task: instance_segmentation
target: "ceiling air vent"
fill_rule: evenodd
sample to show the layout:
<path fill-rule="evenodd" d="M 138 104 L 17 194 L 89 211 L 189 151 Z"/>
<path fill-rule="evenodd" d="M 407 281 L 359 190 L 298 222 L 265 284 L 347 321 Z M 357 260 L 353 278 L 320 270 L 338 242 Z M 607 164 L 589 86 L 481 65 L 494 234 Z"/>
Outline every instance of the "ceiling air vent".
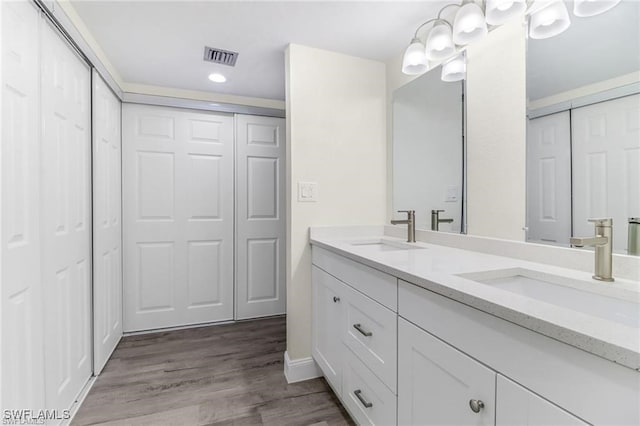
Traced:
<path fill-rule="evenodd" d="M 236 61 L 239 54 L 238 52 L 227 51 L 227 50 L 213 48 L 205 46 L 204 51 L 204 60 L 207 61 L 226 65 L 231 66 L 235 66 Z"/>

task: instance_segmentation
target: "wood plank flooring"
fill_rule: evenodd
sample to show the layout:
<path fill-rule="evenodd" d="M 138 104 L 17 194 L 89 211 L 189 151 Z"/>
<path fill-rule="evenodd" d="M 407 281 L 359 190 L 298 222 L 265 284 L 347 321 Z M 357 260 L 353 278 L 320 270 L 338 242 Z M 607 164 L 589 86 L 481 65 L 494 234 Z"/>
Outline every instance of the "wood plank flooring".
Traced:
<path fill-rule="evenodd" d="M 323 378 L 288 385 L 283 374 L 283 356 L 286 345 L 285 317 L 268 319 L 126 337 L 122 340 L 94 385 L 73 421 L 74 425 L 238 425 L 313 425 L 352 425 L 353 423 Z"/>

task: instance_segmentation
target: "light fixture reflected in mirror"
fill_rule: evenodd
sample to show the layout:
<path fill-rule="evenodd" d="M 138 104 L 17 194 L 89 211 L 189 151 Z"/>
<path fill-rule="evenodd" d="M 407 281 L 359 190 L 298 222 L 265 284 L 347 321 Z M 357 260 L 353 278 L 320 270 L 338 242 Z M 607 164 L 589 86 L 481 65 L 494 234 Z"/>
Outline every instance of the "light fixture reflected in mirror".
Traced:
<path fill-rule="evenodd" d="M 414 38 L 411 43 L 407 48 L 404 54 L 402 66 L 402 73 L 409 75 L 417 75 L 428 71 L 428 62 L 425 51 L 425 47 L 418 38 Z"/>
<path fill-rule="evenodd" d="M 524 13 L 527 7 L 526 0 L 487 0 L 486 5 L 486 10 L 485 12 L 487 24 L 495 26 L 504 24 L 505 22 L 514 17 Z"/>
<path fill-rule="evenodd" d="M 568 11 L 563 0 L 553 0 L 550 2 L 547 0 L 535 0 L 533 8 L 536 4 L 543 3 L 548 4 L 532 13 L 530 17 L 529 32 L 529 36 L 534 39 L 543 39 L 556 36 L 568 29 L 571 23 Z"/>
<path fill-rule="evenodd" d="M 580 17 L 589 17 L 597 15 L 605 12 L 611 9 L 617 5 L 621 0 L 575 0 L 574 5 L 573 12 L 575 16 Z"/>
<path fill-rule="evenodd" d="M 479 40 L 485 36 L 488 32 L 487 25 L 482 9 L 473 0 L 462 5 L 462 7 L 456 12 L 453 28 L 453 42 L 458 45 L 465 45 Z"/>
<path fill-rule="evenodd" d="M 435 22 L 435 23 L 427 38 L 426 47 L 426 55 L 429 60 L 434 61 L 441 61 L 449 57 L 456 52 L 452 36 L 452 31 L 449 23 L 444 20 L 440 19 Z"/>
<path fill-rule="evenodd" d="M 460 81 L 466 78 L 466 62 L 464 53 L 462 53 L 449 60 L 442 65 L 441 80 L 447 82 L 451 82 Z"/>

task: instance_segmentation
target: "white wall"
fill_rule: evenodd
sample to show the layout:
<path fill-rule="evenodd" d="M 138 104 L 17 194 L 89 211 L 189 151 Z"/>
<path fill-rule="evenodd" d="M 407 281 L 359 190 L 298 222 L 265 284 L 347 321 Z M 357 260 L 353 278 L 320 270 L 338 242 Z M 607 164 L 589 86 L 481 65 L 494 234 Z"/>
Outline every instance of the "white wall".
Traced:
<path fill-rule="evenodd" d="M 525 27 L 519 19 L 493 30 L 483 41 L 470 46 L 467 51 L 467 134 L 468 234 L 524 241 L 526 202 L 525 190 L 526 186 L 526 82 Z"/>
<path fill-rule="evenodd" d="M 291 359 L 309 358 L 311 350 L 311 250 L 308 237 L 308 227 L 320 225 L 381 224 L 386 220 L 386 100 L 385 67 L 383 63 L 293 44 L 286 51 L 287 147 L 287 242 L 287 351 Z M 297 181 L 312 181 L 318 184 L 318 203 L 297 202 Z"/>

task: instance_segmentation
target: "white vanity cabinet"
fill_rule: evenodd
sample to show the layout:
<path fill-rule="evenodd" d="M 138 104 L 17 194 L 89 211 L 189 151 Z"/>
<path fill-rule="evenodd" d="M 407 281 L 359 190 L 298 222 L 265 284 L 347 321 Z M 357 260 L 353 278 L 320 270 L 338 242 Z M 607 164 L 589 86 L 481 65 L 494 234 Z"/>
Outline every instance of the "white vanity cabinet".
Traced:
<path fill-rule="evenodd" d="M 387 425 L 396 424 L 397 348 L 397 278 L 319 248 L 314 247 L 312 272 L 313 294 L 312 355 L 328 381 L 356 422 L 360 424 Z"/>
<path fill-rule="evenodd" d="M 465 425 L 494 425 L 496 373 L 469 357 L 400 317 L 398 327 L 399 331 L 398 380 L 398 425 L 442 425 L 446 424 Z"/>
<path fill-rule="evenodd" d="M 464 301 L 463 293 L 446 297 L 320 247 L 313 246 L 313 356 L 348 411 L 358 424 L 440 425 L 444 424 L 509 426 L 514 425 L 640 425 L 640 376 L 639 372 L 467 305 L 453 298 Z"/>

